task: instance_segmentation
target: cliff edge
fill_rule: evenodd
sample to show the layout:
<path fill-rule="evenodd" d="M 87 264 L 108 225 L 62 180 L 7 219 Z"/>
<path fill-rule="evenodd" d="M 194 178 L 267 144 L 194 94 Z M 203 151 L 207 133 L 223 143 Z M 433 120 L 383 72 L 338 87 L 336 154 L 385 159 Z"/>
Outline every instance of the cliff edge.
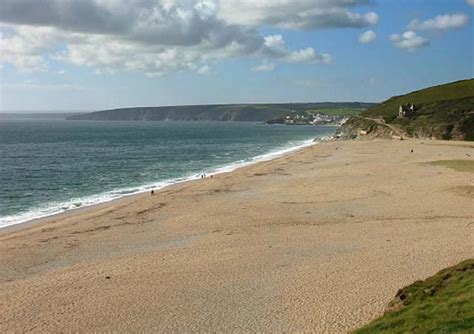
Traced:
<path fill-rule="evenodd" d="M 341 128 L 335 136 L 340 139 L 349 139 L 407 137 L 430 139 L 459 140 L 474 141 L 474 79 L 469 79 L 424 89 L 400 96 L 393 97 L 363 112 L 359 116 L 350 118 Z"/>

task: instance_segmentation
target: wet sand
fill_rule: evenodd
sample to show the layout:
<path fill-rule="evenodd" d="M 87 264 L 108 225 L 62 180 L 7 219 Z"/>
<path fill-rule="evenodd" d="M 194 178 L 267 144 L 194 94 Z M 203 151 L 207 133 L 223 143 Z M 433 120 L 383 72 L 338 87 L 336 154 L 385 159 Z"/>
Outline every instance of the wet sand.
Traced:
<path fill-rule="evenodd" d="M 310 147 L 284 157 L 242 168 L 233 172 L 173 186 L 151 194 L 143 194 L 86 209 L 62 214 L 37 223 L 0 231 L 0 332 L 112 332 L 302 332 L 344 333 L 356 328 L 379 316 L 400 287 L 429 276 L 443 268 L 474 257 L 474 217 L 473 200 L 474 174 L 424 163 L 437 160 L 474 159 L 474 143 L 406 140 L 402 141 L 330 142 Z"/>

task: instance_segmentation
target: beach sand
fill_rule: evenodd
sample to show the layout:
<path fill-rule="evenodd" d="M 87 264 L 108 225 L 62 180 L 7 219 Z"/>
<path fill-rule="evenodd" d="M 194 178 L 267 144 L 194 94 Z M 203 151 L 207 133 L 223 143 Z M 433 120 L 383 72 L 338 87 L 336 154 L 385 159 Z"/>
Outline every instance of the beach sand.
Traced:
<path fill-rule="evenodd" d="M 474 257 L 474 173 L 425 163 L 438 160 L 474 160 L 474 143 L 405 140 L 401 141 L 364 141 L 323 143 L 271 161 L 263 162 L 211 178 L 183 183 L 156 192 L 138 195 L 91 208 L 62 214 L 38 223 L 0 231 L 0 332 L 192 332 L 307 332 L 342 333 L 354 329 L 381 315 L 399 288 L 429 276 L 443 268 Z"/>

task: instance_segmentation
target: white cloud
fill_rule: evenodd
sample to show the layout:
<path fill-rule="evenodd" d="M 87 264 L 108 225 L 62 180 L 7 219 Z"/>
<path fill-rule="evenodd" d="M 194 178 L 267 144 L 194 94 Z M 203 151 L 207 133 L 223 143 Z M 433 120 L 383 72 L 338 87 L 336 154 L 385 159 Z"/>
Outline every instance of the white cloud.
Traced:
<path fill-rule="evenodd" d="M 397 48 L 404 49 L 411 51 L 415 51 L 415 50 L 429 45 L 429 40 L 423 37 L 418 35 L 413 31 L 405 31 L 402 35 L 396 34 L 390 35 L 390 39 L 394 44 Z"/>
<path fill-rule="evenodd" d="M 252 68 L 252 71 L 259 72 L 269 72 L 274 71 L 276 67 L 274 63 L 265 62 L 265 60 L 263 63 Z"/>
<path fill-rule="evenodd" d="M 466 0 L 466 1 L 469 5 L 474 6 L 474 0 Z"/>
<path fill-rule="evenodd" d="M 281 35 L 271 35 L 264 38 L 265 42 L 264 43 L 265 48 L 263 50 L 264 54 L 265 54 L 272 58 L 291 63 L 322 63 L 327 64 L 331 62 L 331 58 L 329 54 L 319 54 L 312 48 L 307 48 L 295 51 L 290 50 L 287 46 L 285 41 Z"/>
<path fill-rule="evenodd" d="M 196 73 L 201 75 L 205 75 L 210 73 L 210 67 L 207 65 L 206 65 L 199 67 L 196 71 Z"/>
<path fill-rule="evenodd" d="M 39 71 L 45 71 L 47 67 L 44 53 L 52 51 L 51 45 L 55 40 L 55 36 L 52 35 L 53 29 L 43 27 L 31 29 L 29 27 L 21 26 L 14 30 L 12 30 L 7 33 L 2 33 L 0 36 L 0 63 L 8 63 L 12 64 L 20 70 L 24 72 Z"/>
<path fill-rule="evenodd" d="M 12 84 L 6 83 L 2 84 L 2 89 L 16 91 L 29 91 L 34 90 L 46 92 L 55 92 L 78 91 L 83 91 L 84 89 L 83 87 L 75 85 L 65 83 L 59 84 L 41 84 L 29 81 L 25 81 L 27 82 L 21 83 Z"/>
<path fill-rule="evenodd" d="M 359 43 L 366 44 L 374 42 L 376 39 L 376 34 L 374 31 L 370 30 L 363 33 L 359 36 Z"/>
<path fill-rule="evenodd" d="M 463 28 L 469 24 L 469 16 L 465 14 L 460 13 L 458 14 L 451 14 L 439 15 L 433 18 L 423 21 L 417 19 L 413 20 L 409 23 L 407 28 L 410 30 L 439 31 L 447 31 L 447 30 Z"/>
<path fill-rule="evenodd" d="M 291 52 L 285 59 L 291 63 L 315 63 L 330 64 L 332 60 L 331 56 L 327 53 L 319 54 L 312 48 L 307 48 L 296 51 Z"/>
<path fill-rule="evenodd" d="M 331 56 L 326 53 L 318 53 L 312 46 L 294 50 L 289 48 L 281 35 L 263 36 L 259 29 L 268 26 L 284 29 L 357 28 L 375 25 L 378 21 L 378 15 L 372 12 L 360 13 L 353 11 L 357 6 L 369 4 L 370 0 L 261 0 L 257 2 L 234 0 L 70 0 L 1 0 L 0 5 L 0 31 L 6 32 L 0 40 L 0 64 L 8 63 L 23 71 L 46 70 L 50 58 L 75 65 L 90 67 L 98 73 L 113 73 L 119 71 L 137 71 L 152 76 L 179 71 L 190 71 L 200 74 L 208 74 L 210 63 L 234 57 L 252 57 L 277 62 L 326 64 L 331 62 Z"/>
<path fill-rule="evenodd" d="M 228 22 L 236 24 L 255 26 L 272 26 L 287 29 L 337 28 L 348 27 L 353 27 L 360 28 L 374 25 L 378 23 L 378 16 L 375 12 L 370 12 L 363 14 L 352 12 L 349 8 L 366 4 L 370 1 L 364 0 L 280 0 L 261 0 L 257 1 L 227 0 L 221 0 L 219 3 L 219 16 Z"/>

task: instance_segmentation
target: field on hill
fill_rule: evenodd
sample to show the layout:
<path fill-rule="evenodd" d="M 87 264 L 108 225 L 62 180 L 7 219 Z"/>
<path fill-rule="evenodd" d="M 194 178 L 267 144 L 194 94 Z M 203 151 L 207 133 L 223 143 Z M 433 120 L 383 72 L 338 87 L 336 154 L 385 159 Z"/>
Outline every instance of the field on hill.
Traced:
<path fill-rule="evenodd" d="M 376 104 L 370 103 L 350 102 L 346 103 L 336 103 L 325 102 L 321 103 L 298 103 L 276 104 L 250 104 L 216 105 L 176 106 L 154 107 L 148 107 L 126 108 L 100 111 L 68 117 L 71 120 L 96 120 L 119 121 L 240 121 L 263 122 L 295 113 L 305 113 L 309 111 L 325 113 L 331 115 L 345 115 L 349 116 L 354 115 L 375 105 Z"/>
<path fill-rule="evenodd" d="M 414 137 L 425 138 L 454 139 L 474 140 L 474 79 L 470 79 L 433 87 L 417 91 L 401 96 L 395 96 L 380 104 L 361 113 L 362 117 L 375 118 L 382 117 L 387 123 L 397 125 L 409 135 Z M 403 118 L 398 117 L 399 106 L 414 103 L 416 111 L 411 117 Z"/>

